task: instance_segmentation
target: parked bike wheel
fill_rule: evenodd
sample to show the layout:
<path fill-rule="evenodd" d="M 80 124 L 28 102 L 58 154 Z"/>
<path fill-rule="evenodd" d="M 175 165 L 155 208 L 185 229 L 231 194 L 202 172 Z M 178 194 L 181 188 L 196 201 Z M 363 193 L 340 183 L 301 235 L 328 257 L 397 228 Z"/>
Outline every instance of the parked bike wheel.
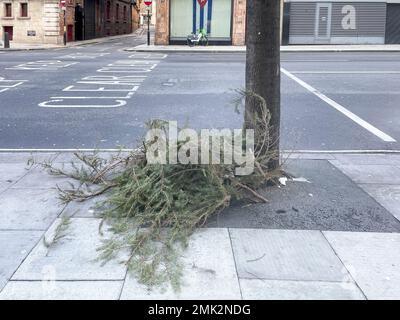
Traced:
<path fill-rule="evenodd" d="M 200 44 L 203 46 L 208 46 L 208 38 L 207 37 L 203 37 L 203 39 L 201 39 Z"/>

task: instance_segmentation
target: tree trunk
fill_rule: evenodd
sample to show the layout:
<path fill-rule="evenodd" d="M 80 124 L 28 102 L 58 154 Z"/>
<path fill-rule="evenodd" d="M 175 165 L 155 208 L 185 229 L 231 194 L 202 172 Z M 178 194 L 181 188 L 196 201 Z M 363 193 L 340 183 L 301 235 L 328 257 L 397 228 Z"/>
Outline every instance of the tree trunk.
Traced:
<path fill-rule="evenodd" d="M 278 156 L 269 162 L 269 168 L 274 171 L 279 165 L 279 146 L 280 124 L 280 17 L 281 5 L 280 0 L 247 0 L 246 44 L 247 48 L 246 61 L 246 91 L 250 93 L 254 93 L 264 98 L 271 116 L 269 130 L 269 134 L 272 143 L 267 151 L 275 151 Z M 260 102 L 250 96 L 247 96 L 245 110 L 245 129 L 254 129 L 256 138 L 260 134 L 260 130 L 255 123 L 254 119 L 260 114 Z"/>

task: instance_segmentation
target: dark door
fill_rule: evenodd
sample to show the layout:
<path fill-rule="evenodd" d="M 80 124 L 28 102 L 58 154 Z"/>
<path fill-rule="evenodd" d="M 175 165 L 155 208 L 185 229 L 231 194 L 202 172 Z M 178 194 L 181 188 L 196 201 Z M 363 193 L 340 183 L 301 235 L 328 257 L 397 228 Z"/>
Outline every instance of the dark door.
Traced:
<path fill-rule="evenodd" d="M 288 45 L 289 43 L 289 39 L 290 21 L 290 3 L 284 3 L 283 20 L 282 39 L 282 44 L 284 45 Z"/>
<path fill-rule="evenodd" d="M 388 3 L 387 6 L 386 28 L 386 32 L 385 41 L 386 44 L 400 44 L 400 4 L 392 4 Z"/>
<path fill-rule="evenodd" d="M 72 25 L 67 25 L 67 41 L 70 42 L 74 41 L 74 31 L 73 33 L 74 26 Z"/>
<path fill-rule="evenodd" d="M 95 8 L 94 1 L 85 1 L 84 6 L 84 38 L 87 39 L 91 39 L 95 38 Z"/>
<path fill-rule="evenodd" d="M 82 7 L 78 4 L 75 8 L 75 40 L 77 41 L 84 40 L 83 37 L 83 11 Z"/>
<path fill-rule="evenodd" d="M 6 33 L 6 31 L 9 35 L 9 40 L 12 41 L 13 39 L 13 27 L 11 26 L 4 26 L 3 28 L 3 32 Z"/>

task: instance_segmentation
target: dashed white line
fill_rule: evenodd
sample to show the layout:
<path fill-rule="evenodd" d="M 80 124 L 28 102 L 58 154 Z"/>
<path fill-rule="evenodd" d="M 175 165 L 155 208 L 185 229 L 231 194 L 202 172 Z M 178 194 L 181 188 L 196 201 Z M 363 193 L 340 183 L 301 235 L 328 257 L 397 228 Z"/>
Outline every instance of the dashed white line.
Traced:
<path fill-rule="evenodd" d="M 397 142 L 393 138 L 372 125 L 367 122 L 338 103 L 328 97 L 313 87 L 283 68 L 281 68 L 282 73 L 283 73 L 291 79 L 295 81 L 303 87 L 325 102 L 332 107 L 346 116 L 353 121 L 385 142 Z"/>

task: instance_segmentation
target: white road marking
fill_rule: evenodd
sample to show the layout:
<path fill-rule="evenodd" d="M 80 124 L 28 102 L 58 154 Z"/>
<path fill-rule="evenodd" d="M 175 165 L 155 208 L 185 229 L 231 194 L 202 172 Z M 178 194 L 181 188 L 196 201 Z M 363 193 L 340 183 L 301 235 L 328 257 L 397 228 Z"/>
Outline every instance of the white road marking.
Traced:
<path fill-rule="evenodd" d="M 295 59 L 293 60 L 281 60 L 281 62 L 289 63 L 292 62 L 312 62 L 310 63 L 317 62 L 347 62 L 351 61 L 347 59 L 343 59 L 327 60 L 315 60 L 299 59 Z"/>
<path fill-rule="evenodd" d="M 115 87 L 111 89 L 107 89 L 104 87 L 99 87 L 95 89 L 82 88 L 78 89 L 80 88 L 77 86 L 72 85 L 63 89 L 62 91 L 69 92 L 133 92 L 138 90 L 139 86 L 135 86 L 125 89 L 115 89 Z"/>
<path fill-rule="evenodd" d="M 335 109 L 343 114 L 356 123 L 364 128 L 382 140 L 386 142 L 396 142 L 396 140 L 359 117 L 339 104 L 333 100 L 329 98 L 319 91 L 283 68 L 281 68 L 282 73 L 283 73 L 291 79 L 295 81 L 303 87 L 315 95 Z"/>
<path fill-rule="evenodd" d="M 374 74 L 400 74 L 400 71 L 291 71 L 292 74 L 367 74 L 365 75 Z"/>
<path fill-rule="evenodd" d="M 117 97 L 109 96 L 56 96 L 50 98 L 52 99 L 127 99 L 131 98 L 134 93 L 135 92 L 130 92 L 125 96 L 121 96 Z"/>
<path fill-rule="evenodd" d="M 40 70 L 53 71 L 57 70 L 61 68 L 65 68 L 73 65 L 78 63 L 80 62 L 66 62 L 58 60 L 42 60 L 40 61 L 29 62 L 15 66 L 14 67 L 6 68 L 8 70 Z"/>
<path fill-rule="evenodd" d="M 95 76 L 87 76 L 76 82 L 75 85 L 70 85 L 62 90 L 65 96 L 51 96 L 48 101 L 41 102 L 38 107 L 49 108 L 115 108 L 123 106 L 127 104 L 127 100 L 131 99 L 142 83 L 146 79 L 146 75 L 131 75 L 127 76 L 105 75 L 97 75 Z M 157 66 L 160 60 L 119 60 L 103 68 L 96 71 L 99 72 L 111 72 L 115 73 L 128 72 L 149 72 Z M 79 92 L 79 96 L 67 95 L 75 92 Z M 95 100 L 94 104 L 85 104 L 89 100 Z M 125 96 L 114 96 L 124 91 Z M 110 100 L 114 100 L 114 104 L 106 104 Z M 111 96 L 107 96 L 110 92 L 112 92 Z"/>
<path fill-rule="evenodd" d="M 112 48 L 108 47 L 107 47 L 105 48 L 100 49 L 97 51 L 103 52 L 108 50 Z"/>
<path fill-rule="evenodd" d="M 107 66 L 97 70 L 97 72 L 126 73 L 135 73 L 150 72 L 157 66 L 160 61 L 156 60 L 119 60 L 115 62 L 107 65 Z"/>
<path fill-rule="evenodd" d="M 106 55 L 111 54 L 109 53 L 91 53 L 79 52 L 75 52 L 77 53 L 73 53 L 57 57 L 57 59 L 93 59 L 105 56 Z"/>
<path fill-rule="evenodd" d="M 5 78 L 1 77 L 0 78 L 0 93 L 7 91 L 10 89 L 14 88 L 28 81 L 29 80 L 6 80 Z"/>
<path fill-rule="evenodd" d="M 135 53 L 129 56 L 129 58 L 142 59 L 150 59 L 159 60 L 164 59 L 168 56 L 167 54 L 157 53 L 145 53 L 137 52 L 139 53 Z"/>
<path fill-rule="evenodd" d="M 51 104 L 57 102 L 62 102 L 65 100 L 61 99 L 53 99 L 55 100 L 51 100 L 43 102 L 39 104 L 39 107 L 50 108 L 115 108 L 120 107 L 126 105 L 127 102 L 124 100 L 115 100 L 116 103 L 117 101 L 117 104 L 109 105 L 63 105 Z"/>

